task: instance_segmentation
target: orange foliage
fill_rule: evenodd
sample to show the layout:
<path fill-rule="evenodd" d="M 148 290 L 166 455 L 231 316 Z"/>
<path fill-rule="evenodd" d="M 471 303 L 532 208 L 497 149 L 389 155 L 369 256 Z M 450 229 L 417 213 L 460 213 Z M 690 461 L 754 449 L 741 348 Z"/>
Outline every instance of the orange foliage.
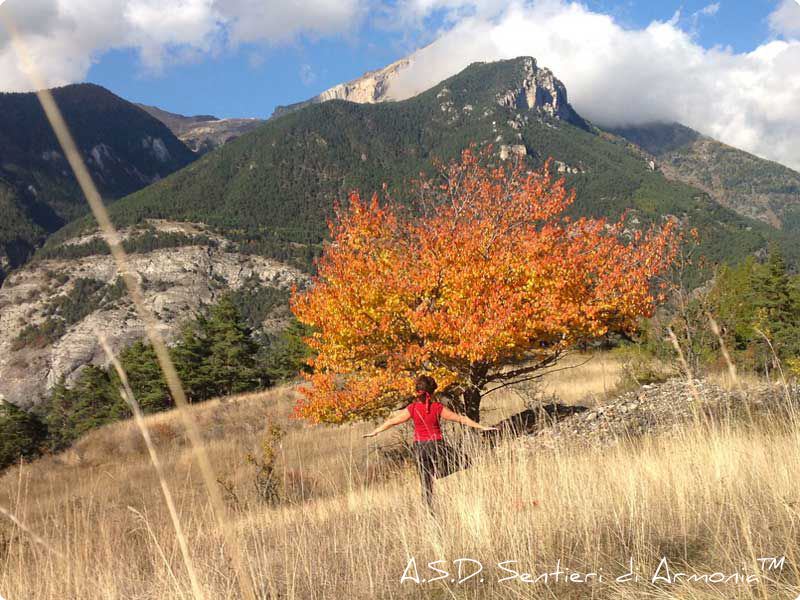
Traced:
<path fill-rule="evenodd" d="M 441 166 L 441 184 L 423 183 L 410 207 L 393 202 L 365 201 L 356 192 L 331 225 L 331 239 L 318 266 L 318 275 L 309 291 L 293 294 L 292 307 L 298 319 L 315 329 L 308 342 L 317 354 L 295 415 L 316 421 L 339 422 L 373 416 L 394 405 L 411 392 L 411 376 L 423 372 L 432 375 L 453 396 L 480 399 L 480 392 L 516 377 L 529 376 L 577 344 L 616 331 L 632 332 L 639 318 L 654 311 L 653 278 L 670 264 L 676 250 L 676 224 L 670 220 L 645 232 L 625 230 L 624 223 L 585 218 L 571 220 L 563 214 L 574 198 L 562 179 L 554 180 L 547 166 L 536 172 L 525 171 L 521 163 L 490 168 L 470 149 L 459 162 Z"/>

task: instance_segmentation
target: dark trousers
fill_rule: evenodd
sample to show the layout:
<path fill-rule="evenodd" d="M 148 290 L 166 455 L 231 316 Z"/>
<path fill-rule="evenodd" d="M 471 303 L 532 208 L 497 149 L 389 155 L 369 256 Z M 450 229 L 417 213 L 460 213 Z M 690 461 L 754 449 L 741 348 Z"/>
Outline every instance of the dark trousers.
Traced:
<path fill-rule="evenodd" d="M 446 446 L 443 440 L 414 442 L 414 452 L 416 464 L 421 484 L 423 498 L 430 509 L 433 505 L 433 480 L 445 474 L 442 469 L 446 454 Z"/>

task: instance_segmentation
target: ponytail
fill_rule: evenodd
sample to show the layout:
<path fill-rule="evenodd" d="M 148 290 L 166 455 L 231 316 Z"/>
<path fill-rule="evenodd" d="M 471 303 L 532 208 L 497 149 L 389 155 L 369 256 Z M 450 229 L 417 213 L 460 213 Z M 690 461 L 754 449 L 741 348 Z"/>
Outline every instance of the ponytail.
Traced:
<path fill-rule="evenodd" d="M 418 391 L 417 399 L 421 402 L 425 402 L 426 409 L 426 413 L 430 413 L 430 408 L 432 396 L 429 392 L 421 390 L 422 391 Z"/>
<path fill-rule="evenodd" d="M 426 409 L 426 413 L 430 413 L 430 409 L 432 398 L 432 394 L 436 391 L 437 387 L 436 381 L 431 377 L 427 375 L 419 375 L 415 381 L 415 387 L 417 394 L 417 401 L 425 403 Z"/>

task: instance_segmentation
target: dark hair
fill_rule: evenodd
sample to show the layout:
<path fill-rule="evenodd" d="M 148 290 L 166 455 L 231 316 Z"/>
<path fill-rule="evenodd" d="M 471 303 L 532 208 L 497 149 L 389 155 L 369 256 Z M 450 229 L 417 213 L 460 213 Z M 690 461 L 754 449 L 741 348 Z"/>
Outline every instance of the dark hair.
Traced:
<path fill-rule="evenodd" d="M 426 392 L 429 394 L 433 394 L 436 390 L 438 386 L 435 380 L 431 376 L 425 375 L 419 375 L 415 380 L 415 390 L 418 392 Z"/>

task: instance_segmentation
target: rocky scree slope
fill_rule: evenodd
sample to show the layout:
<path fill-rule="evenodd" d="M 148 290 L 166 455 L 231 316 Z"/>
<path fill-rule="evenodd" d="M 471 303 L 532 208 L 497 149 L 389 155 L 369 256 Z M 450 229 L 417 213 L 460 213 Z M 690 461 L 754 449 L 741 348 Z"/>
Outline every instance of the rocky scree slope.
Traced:
<path fill-rule="evenodd" d="M 788 415 L 787 411 L 796 410 L 800 401 L 800 388 L 767 383 L 749 384 L 741 389 L 731 391 L 705 379 L 695 379 L 690 382 L 682 378 L 674 378 L 662 383 L 649 384 L 621 395 L 608 404 L 588 408 L 545 405 L 538 411 L 534 408 L 522 431 L 529 434 L 526 443 L 537 449 L 554 449 L 566 442 L 595 446 L 610 446 L 646 435 L 663 434 L 680 431 L 687 423 L 708 420 L 719 422 L 732 417 L 750 415 L 756 417 Z"/>
<path fill-rule="evenodd" d="M 23 407 L 30 407 L 42 401 L 53 386 L 62 379 L 71 382 L 85 364 L 108 364 L 98 341 L 98 334 L 104 334 L 117 352 L 145 335 L 142 323 L 128 298 L 112 257 L 107 254 L 91 254 L 96 238 L 88 236 L 68 243 L 77 258 L 36 260 L 11 275 L 0 289 L 0 398 Z M 154 313 L 167 340 L 173 339 L 183 322 L 227 292 L 246 289 L 253 294 L 266 287 L 282 290 L 287 294 L 293 284 L 303 285 L 307 277 L 294 268 L 266 258 L 228 251 L 226 240 L 207 232 L 201 226 L 185 223 L 158 222 L 149 224 L 149 232 L 131 229 L 122 232 L 126 244 L 135 244 L 141 236 L 181 236 L 180 246 L 134 251 L 130 256 L 132 267 L 143 285 L 146 304 Z M 271 322 L 269 314 L 263 328 L 278 327 L 281 322 Z M 83 247 L 89 249 L 88 254 L 81 257 Z M 277 320 L 286 312 L 278 310 Z"/>

